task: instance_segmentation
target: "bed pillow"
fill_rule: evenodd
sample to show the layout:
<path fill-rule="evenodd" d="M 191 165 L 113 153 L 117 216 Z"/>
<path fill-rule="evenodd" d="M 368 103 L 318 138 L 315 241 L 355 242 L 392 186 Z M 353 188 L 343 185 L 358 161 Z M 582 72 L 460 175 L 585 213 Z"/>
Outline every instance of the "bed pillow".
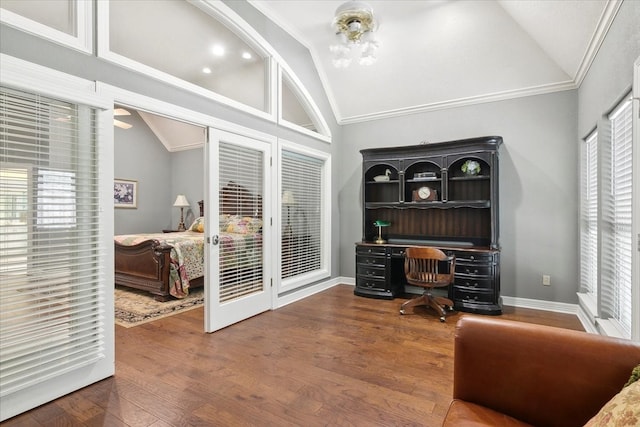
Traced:
<path fill-rule="evenodd" d="M 602 407 L 600 411 L 584 426 L 586 427 L 620 427 L 625 426 L 632 427 L 640 425 L 640 388 L 640 381 L 637 381 L 625 387 L 616 395 Z"/>
<path fill-rule="evenodd" d="M 203 233 L 204 231 L 204 217 L 199 217 L 194 220 L 194 221 L 189 228 L 190 231 L 198 232 Z"/>

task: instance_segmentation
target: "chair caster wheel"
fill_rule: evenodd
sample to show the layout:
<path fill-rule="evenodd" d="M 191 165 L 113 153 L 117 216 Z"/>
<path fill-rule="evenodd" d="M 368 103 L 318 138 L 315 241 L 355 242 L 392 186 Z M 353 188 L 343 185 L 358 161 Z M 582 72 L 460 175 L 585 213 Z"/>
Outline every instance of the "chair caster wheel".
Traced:
<path fill-rule="evenodd" d="M 404 310 L 401 309 L 400 312 L 401 315 L 404 315 L 405 314 Z"/>
<path fill-rule="evenodd" d="M 440 322 L 443 323 L 445 322 L 445 317 L 440 317 Z"/>

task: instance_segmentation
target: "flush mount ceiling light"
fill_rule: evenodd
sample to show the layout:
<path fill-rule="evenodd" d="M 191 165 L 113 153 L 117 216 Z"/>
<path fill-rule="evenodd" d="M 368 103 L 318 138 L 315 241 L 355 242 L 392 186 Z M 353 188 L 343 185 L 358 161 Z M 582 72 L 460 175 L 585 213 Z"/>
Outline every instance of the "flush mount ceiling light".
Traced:
<path fill-rule="evenodd" d="M 351 63 L 354 56 L 359 56 L 358 62 L 362 65 L 372 65 L 377 59 L 375 53 L 380 43 L 374 38 L 372 33 L 377 30 L 377 22 L 373 14 L 372 8 L 367 3 L 360 1 L 354 0 L 345 3 L 336 9 L 333 25 L 338 39 L 338 42 L 330 47 L 330 51 L 334 54 L 333 63 L 335 67 L 348 67 Z"/>
<path fill-rule="evenodd" d="M 131 113 L 123 108 L 115 108 L 114 111 L 114 117 L 113 122 L 114 126 L 124 129 L 129 129 L 133 126 L 130 124 L 117 119 L 115 119 L 115 116 L 129 116 L 132 114 Z"/>

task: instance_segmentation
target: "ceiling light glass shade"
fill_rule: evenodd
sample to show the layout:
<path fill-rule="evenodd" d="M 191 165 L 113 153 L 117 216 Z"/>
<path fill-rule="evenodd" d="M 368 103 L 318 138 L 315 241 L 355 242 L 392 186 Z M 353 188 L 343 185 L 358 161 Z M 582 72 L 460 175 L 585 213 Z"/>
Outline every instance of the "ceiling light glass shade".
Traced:
<path fill-rule="evenodd" d="M 376 58 L 375 54 L 375 50 L 379 47 L 379 43 L 373 38 L 372 32 L 376 30 L 378 25 L 373 13 L 372 8 L 365 2 L 354 0 L 343 4 L 336 9 L 333 25 L 338 39 L 337 43 L 331 46 L 330 49 L 334 56 L 333 61 L 334 66 L 339 67 L 348 67 L 352 61 L 352 57 L 360 54 L 359 63 L 363 65 L 369 65 L 375 62 Z"/>

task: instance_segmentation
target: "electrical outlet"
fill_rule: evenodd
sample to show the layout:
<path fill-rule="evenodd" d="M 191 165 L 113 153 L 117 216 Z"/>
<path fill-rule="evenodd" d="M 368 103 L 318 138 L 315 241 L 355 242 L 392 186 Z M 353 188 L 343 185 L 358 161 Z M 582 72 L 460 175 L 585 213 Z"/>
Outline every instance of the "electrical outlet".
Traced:
<path fill-rule="evenodd" d="M 542 278 L 542 284 L 545 286 L 550 286 L 551 284 L 551 279 L 550 275 L 543 275 Z"/>

